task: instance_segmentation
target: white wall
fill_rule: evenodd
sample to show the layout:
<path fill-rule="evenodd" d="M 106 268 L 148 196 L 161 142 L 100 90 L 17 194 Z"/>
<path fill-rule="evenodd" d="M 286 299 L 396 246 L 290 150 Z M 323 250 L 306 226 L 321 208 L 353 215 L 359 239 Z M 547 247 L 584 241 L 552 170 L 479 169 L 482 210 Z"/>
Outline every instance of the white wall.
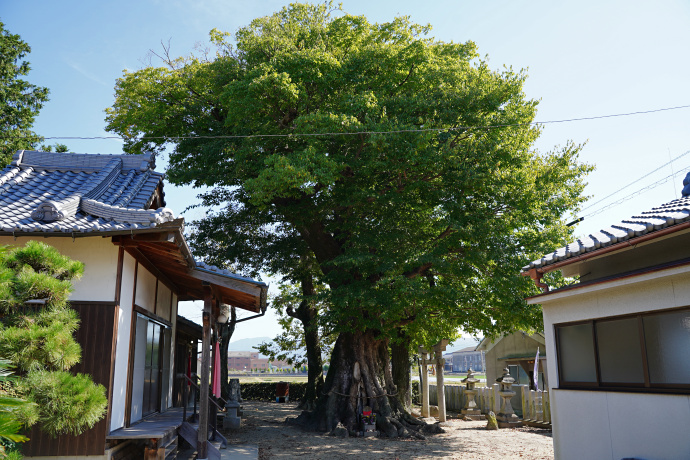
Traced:
<path fill-rule="evenodd" d="M 115 368 L 113 382 L 111 414 L 111 431 L 124 426 L 125 414 L 127 379 L 131 328 L 132 306 L 133 302 L 132 298 L 134 283 L 134 273 L 136 260 L 125 252 L 123 262 L 120 304 L 118 311 L 118 335 L 116 345 L 116 351 Z"/>
<path fill-rule="evenodd" d="M 690 458 L 690 436 L 687 428 L 690 424 L 690 396 L 594 391 L 558 390 L 558 374 L 553 324 L 680 307 L 690 305 L 690 267 L 681 267 L 583 288 L 564 293 L 555 293 L 541 298 L 546 339 L 547 361 L 552 402 L 552 412 L 555 458 L 559 460 L 581 459 L 585 458 L 618 460 L 628 457 L 652 460 Z"/>
<path fill-rule="evenodd" d="M 171 314 L 170 316 L 171 308 L 171 299 L 172 293 L 170 289 L 161 282 L 158 282 L 158 291 L 156 299 L 156 308 L 155 313 L 159 316 L 168 321 L 172 321 Z"/>
<path fill-rule="evenodd" d="M 140 264 L 139 266 L 137 280 L 136 297 L 135 304 L 153 313 L 155 306 L 156 284 L 156 277 Z"/>
<path fill-rule="evenodd" d="M 0 245 L 23 246 L 27 241 L 34 240 L 43 242 L 54 247 L 62 254 L 84 263 L 85 267 L 84 274 L 80 280 L 73 282 L 74 292 L 70 295 L 70 300 L 79 301 L 114 301 L 117 272 L 118 248 L 112 244 L 110 238 L 103 238 L 99 236 L 78 238 L 64 237 L 42 238 L 18 237 L 15 242 L 14 237 L 0 236 Z"/>

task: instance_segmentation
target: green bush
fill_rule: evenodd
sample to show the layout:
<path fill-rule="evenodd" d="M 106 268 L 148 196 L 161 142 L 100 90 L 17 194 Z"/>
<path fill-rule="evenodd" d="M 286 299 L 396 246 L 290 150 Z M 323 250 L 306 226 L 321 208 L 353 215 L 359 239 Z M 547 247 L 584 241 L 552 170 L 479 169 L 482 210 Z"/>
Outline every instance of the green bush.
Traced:
<path fill-rule="evenodd" d="M 264 401 L 275 401 L 276 397 L 276 382 L 262 382 L 258 383 L 241 383 L 241 396 L 243 400 Z M 306 383 L 297 383 L 289 382 L 289 399 L 295 401 L 301 401 L 304 397 L 306 389 Z"/>
<path fill-rule="evenodd" d="M 412 403 L 420 406 L 421 402 L 420 389 L 420 385 L 419 381 L 413 381 L 411 387 L 411 395 Z"/>

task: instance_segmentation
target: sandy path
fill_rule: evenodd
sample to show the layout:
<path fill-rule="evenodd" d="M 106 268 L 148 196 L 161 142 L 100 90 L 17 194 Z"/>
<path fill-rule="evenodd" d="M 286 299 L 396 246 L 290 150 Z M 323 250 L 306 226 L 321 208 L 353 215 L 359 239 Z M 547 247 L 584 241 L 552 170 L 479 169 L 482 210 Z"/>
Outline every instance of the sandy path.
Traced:
<path fill-rule="evenodd" d="M 551 432 L 532 428 L 504 429 L 497 431 L 484 430 L 485 422 L 466 422 L 450 416 L 443 434 L 429 435 L 426 440 L 409 440 L 378 438 L 338 438 L 319 433 L 306 432 L 284 423 L 286 417 L 296 417 L 300 412 L 294 403 L 285 404 L 243 401 L 244 416 L 240 430 L 226 434 L 231 444 L 251 444 L 259 446 L 259 456 L 261 460 L 302 458 L 332 460 L 356 457 L 366 459 L 496 459 L 506 455 L 523 460 L 553 460 L 553 450 Z"/>

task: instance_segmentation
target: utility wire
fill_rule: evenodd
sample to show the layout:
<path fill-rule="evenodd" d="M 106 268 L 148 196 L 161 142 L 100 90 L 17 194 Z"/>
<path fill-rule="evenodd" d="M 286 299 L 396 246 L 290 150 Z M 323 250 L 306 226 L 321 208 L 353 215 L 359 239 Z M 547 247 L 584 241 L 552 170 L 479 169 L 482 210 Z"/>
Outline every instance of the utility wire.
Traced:
<path fill-rule="evenodd" d="M 593 207 L 598 204 L 606 200 L 612 196 L 617 194 L 623 190 L 640 181 L 648 177 L 654 173 L 664 168 L 675 161 L 689 154 L 690 154 L 690 150 L 674 158 L 650 172 L 637 179 L 622 187 L 612 193 L 601 199 L 583 208 L 582 212 Z M 675 174 L 670 175 L 665 179 L 667 179 Z"/>
<path fill-rule="evenodd" d="M 598 214 L 610 208 L 618 205 L 630 199 L 643 193 L 667 182 L 672 179 L 677 175 L 682 174 L 683 171 L 678 171 L 680 172 L 673 173 L 653 183 L 639 189 L 632 193 L 590 213 L 583 216 L 582 215 L 582 219 L 588 218 Z"/>
<path fill-rule="evenodd" d="M 332 132 L 320 133 L 261 134 L 243 135 L 206 135 L 184 136 L 145 136 L 139 140 L 160 140 L 175 141 L 191 139 L 233 139 L 266 138 L 313 137 L 335 136 L 376 135 L 411 133 L 438 132 L 448 131 L 494 129 L 510 127 L 537 126 L 541 125 L 582 121 L 647 114 L 666 111 L 690 108 L 690 105 L 678 106 L 642 111 L 586 117 L 523 123 L 489 125 L 483 126 L 464 126 L 440 128 L 427 128 L 381 131 Z M 47 140 L 106 140 L 110 139 L 125 140 L 129 139 L 119 136 L 93 136 L 89 137 L 75 136 L 43 136 Z M 0 136 L 0 139 L 9 140 L 28 139 L 28 137 L 18 136 Z"/>

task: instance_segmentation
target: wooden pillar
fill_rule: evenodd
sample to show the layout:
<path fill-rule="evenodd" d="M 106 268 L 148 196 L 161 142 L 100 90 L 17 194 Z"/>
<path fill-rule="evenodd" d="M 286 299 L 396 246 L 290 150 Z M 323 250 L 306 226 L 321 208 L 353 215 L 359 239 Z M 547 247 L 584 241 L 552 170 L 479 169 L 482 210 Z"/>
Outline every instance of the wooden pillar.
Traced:
<path fill-rule="evenodd" d="M 446 404 L 445 399 L 444 376 L 444 360 L 440 353 L 436 352 L 435 356 L 436 358 L 436 376 L 437 382 L 436 386 L 437 394 L 438 412 L 438 416 L 439 422 L 446 422 Z"/>
<path fill-rule="evenodd" d="M 200 396 L 199 421 L 197 443 L 197 460 L 204 460 L 208 459 L 208 445 L 209 399 L 210 352 L 211 332 L 211 323 L 212 297 L 211 287 L 208 283 L 204 283 L 203 289 L 204 297 L 202 349 L 201 365 L 199 370 L 200 380 Z"/>
<path fill-rule="evenodd" d="M 421 412 L 422 417 L 429 417 L 429 397 L 428 374 L 427 366 L 428 364 L 427 358 L 428 354 L 426 350 L 422 347 L 419 347 L 419 351 L 421 358 L 420 386 L 420 390 L 422 399 L 422 403 Z"/>
<path fill-rule="evenodd" d="M 448 340 L 443 339 L 434 346 L 434 352 L 436 368 L 436 372 L 437 384 L 436 388 L 437 392 L 438 414 L 439 422 L 446 422 L 446 416 L 445 390 L 444 385 L 444 365 L 445 363 L 442 355 L 448 344 Z"/>

